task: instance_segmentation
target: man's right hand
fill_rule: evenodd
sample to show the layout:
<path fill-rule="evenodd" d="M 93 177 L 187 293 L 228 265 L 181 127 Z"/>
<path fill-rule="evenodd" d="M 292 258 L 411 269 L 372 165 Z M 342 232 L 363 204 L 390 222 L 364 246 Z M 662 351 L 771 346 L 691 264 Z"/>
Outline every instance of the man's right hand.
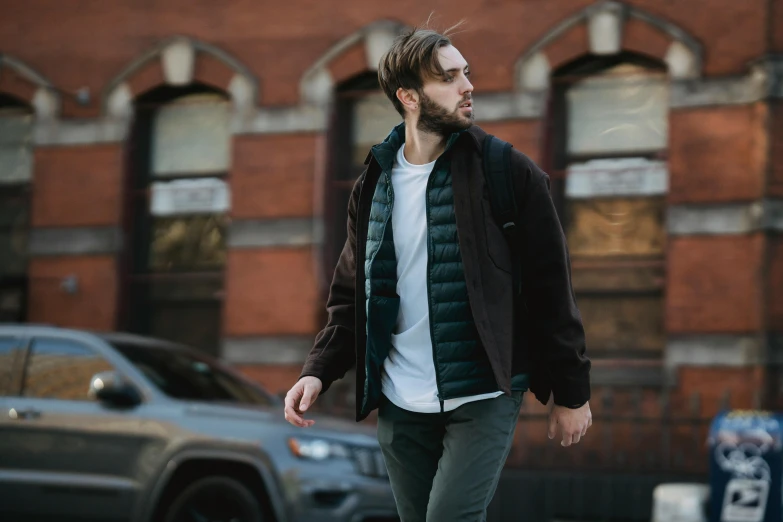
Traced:
<path fill-rule="evenodd" d="M 288 392 L 285 398 L 285 419 L 290 423 L 296 426 L 303 427 L 310 427 L 316 422 L 312 420 L 305 420 L 303 416 L 304 412 L 314 403 L 322 389 L 323 385 L 319 378 L 312 376 L 305 376 L 300 379 Z"/>

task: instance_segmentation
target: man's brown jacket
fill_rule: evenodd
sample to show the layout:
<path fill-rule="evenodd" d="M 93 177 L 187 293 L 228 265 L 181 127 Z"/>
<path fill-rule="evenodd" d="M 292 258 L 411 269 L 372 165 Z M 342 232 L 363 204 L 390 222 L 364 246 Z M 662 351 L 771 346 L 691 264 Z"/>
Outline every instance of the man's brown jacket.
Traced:
<path fill-rule="evenodd" d="M 565 237 L 549 191 L 549 177 L 521 152 L 511 149 L 511 164 L 519 212 L 518 223 L 523 280 L 522 299 L 515 299 L 512 281 L 511 256 L 506 238 L 493 217 L 483 173 L 482 150 L 486 133 L 477 126 L 473 126 L 452 145 L 451 172 L 459 243 L 473 318 L 500 390 L 510 395 L 512 375 L 529 374 L 530 389 L 539 401 L 547 403 L 551 394 L 556 404 L 569 407 L 581 406 L 590 399 L 590 362 L 585 353 L 585 337 L 571 282 L 570 259 Z M 348 236 L 335 270 L 327 304 L 328 322 L 317 337 L 300 376 L 317 376 L 323 383 L 323 392 L 353 366 L 357 368 L 356 389 L 357 421 L 366 416 L 359 413 L 364 391 L 366 336 L 364 258 L 371 200 L 382 169 L 368 155 L 368 167 L 353 187 L 348 209 Z"/>

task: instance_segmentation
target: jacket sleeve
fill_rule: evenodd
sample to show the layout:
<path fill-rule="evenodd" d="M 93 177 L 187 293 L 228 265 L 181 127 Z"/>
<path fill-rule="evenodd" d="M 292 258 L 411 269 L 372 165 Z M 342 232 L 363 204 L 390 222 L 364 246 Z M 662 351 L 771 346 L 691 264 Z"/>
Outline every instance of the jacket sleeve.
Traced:
<path fill-rule="evenodd" d="M 580 407 L 590 399 L 590 360 L 585 356 L 586 346 L 585 333 L 572 286 L 569 252 L 565 236 L 550 194 L 549 176 L 528 159 L 524 167 L 526 182 L 524 200 L 521 204 L 523 283 L 530 323 L 535 341 L 530 348 L 538 352 L 532 355 L 539 362 L 537 370 L 547 372 L 555 404 L 572 408 Z"/>
<path fill-rule="evenodd" d="M 356 251 L 356 217 L 360 189 L 364 174 L 355 183 L 350 197 L 348 209 L 347 238 L 335 269 L 326 306 L 328 317 L 327 324 L 317 335 L 313 346 L 306 360 L 299 378 L 306 376 L 317 376 L 323 383 L 322 394 L 326 391 L 334 381 L 342 377 L 355 363 L 355 339 L 356 305 L 355 301 Z"/>

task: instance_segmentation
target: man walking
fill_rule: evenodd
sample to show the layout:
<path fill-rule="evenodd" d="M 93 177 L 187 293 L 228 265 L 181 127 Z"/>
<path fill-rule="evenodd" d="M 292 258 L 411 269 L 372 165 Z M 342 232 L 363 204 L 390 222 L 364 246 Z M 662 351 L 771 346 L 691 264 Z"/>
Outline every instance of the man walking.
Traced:
<path fill-rule="evenodd" d="M 285 416 L 293 425 L 307 427 L 314 423 L 303 415 L 319 395 L 355 365 L 357 370 L 356 417 L 358 422 L 378 407 L 378 436 L 402 522 L 483 521 L 511 446 L 523 392 L 529 389 L 545 405 L 553 397 L 549 426 L 550 439 L 560 430 L 563 447 L 579 442 L 591 424 L 589 370 L 583 328 L 572 290 L 567 244 L 549 193 L 549 177 L 522 153 L 511 150 L 510 168 L 518 211 L 515 255 L 494 215 L 481 154 L 487 134 L 475 125 L 469 65 L 445 34 L 419 28 L 397 38 L 379 65 L 380 85 L 404 120 L 366 157 L 367 168 L 353 188 L 348 209 L 348 237 L 335 270 L 327 304 L 328 320 L 306 361 L 299 380 L 287 394 Z M 519 263 L 521 281 L 514 281 L 515 263 Z"/>

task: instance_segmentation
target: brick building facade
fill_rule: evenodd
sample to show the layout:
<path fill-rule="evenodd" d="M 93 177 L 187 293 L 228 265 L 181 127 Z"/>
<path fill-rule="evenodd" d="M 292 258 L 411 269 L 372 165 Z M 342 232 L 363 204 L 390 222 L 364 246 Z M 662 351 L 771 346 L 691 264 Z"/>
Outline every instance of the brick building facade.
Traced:
<path fill-rule="evenodd" d="M 345 196 L 370 144 L 383 138 L 397 117 L 378 93 L 374 67 L 396 33 L 437 11 L 442 27 L 465 17 L 469 24 L 453 39 L 472 67 L 477 124 L 512 143 L 548 170 L 572 250 L 575 283 L 586 324 L 596 386 L 642 385 L 648 390 L 668 389 L 681 398 L 701 391 L 705 410 L 713 410 L 728 389 L 734 406 L 765 405 L 772 385 L 769 368 L 780 361 L 783 342 L 783 166 L 778 146 L 783 135 L 783 60 L 783 0 L 720 0 L 596 2 L 575 0 L 401 3 L 333 2 L 263 4 L 241 0 L 220 6 L 208 1 L 79 3 L 32 0 L 15 4 L 0 33 L 0 312 L 7 319 L 102 330 L 127 329 L 190 341 L 237 365 L 276 392 L 291 385 L 321 323 L 329 275 L 344 236 Z"/>

